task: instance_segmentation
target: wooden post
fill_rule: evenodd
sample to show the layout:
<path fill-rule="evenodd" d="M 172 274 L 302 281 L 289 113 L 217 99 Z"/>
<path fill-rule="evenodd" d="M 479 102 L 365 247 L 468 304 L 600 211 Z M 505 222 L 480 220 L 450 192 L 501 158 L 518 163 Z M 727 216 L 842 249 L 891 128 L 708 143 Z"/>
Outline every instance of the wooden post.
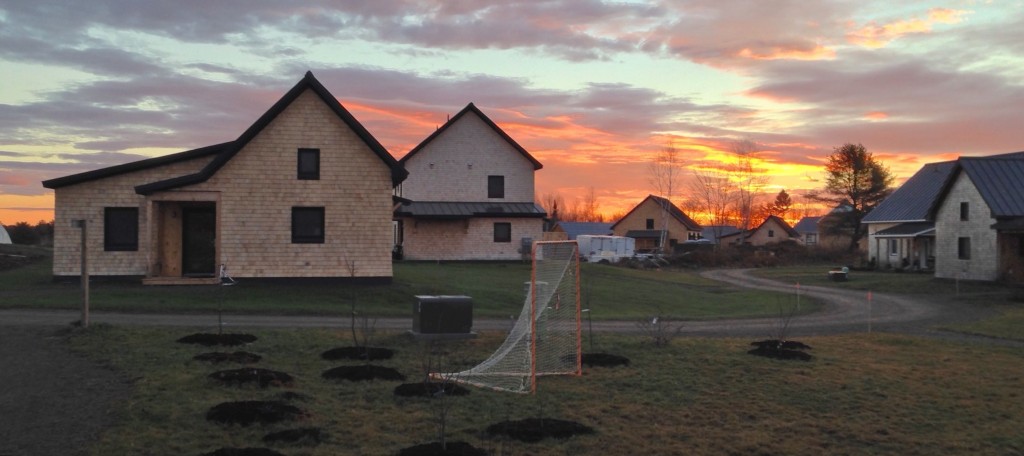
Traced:
<path fill-rule="evenodd" d="M 872 292 L 869 290 L 867 293 L 868 320 L 868 329 L 867 331 L 870 335 L 872 331 Z"/>
<path fill-rule="evenodd" d="M 81 324 L 83 328 L 88 328 L 89 324 L 89 297 L 90 293 L 89 286 L 88 258 L 87 235 L 87 221 L 83 219 L 75 221 L 81 230 L 81 253 L 80 251 L 81 262 L 80 271 L 82 294 Z"/>

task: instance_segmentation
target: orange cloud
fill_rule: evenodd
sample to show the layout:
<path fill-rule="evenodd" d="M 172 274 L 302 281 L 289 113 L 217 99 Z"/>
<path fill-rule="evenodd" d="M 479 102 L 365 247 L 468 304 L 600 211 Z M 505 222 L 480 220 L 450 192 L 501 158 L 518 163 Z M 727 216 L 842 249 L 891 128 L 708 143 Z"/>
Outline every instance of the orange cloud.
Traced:
<path fill-rule="evenodd" d="M 778 46 L 773 46 L 765 49 L 753 50 L 750 48 L 744 48 L 736 53 L 737 57 L 747 58 L 757 60 L 830 60 L 835 58 L 836 54 L 835 50 L 831 48 L 823 46 L 819 44 L 810 49 L 805 49 L 789 48 Z"/>
<path fill-rule="evenodd" d="M 873 111 L 865 114 L 864 117 L 869 120 L 873 120 L 878 121 L 887 119 L 889 117 L 887 113 L 880 111 Z"/>
<path fill-rule="evenodd" d="M 917 18 L 906 20 L 900 20 L 880 25 L 873 22 L 847 35 L 847 41 L 867 48 L 880 48 L 903 36 L 912 34 L 929 33 L 935 24 L 952 24 L 961 22 L 968 11 L 942 8 L 932 8 L 925 19 Z"/>
<path fill-rule="evenodd" d="M 0 194 L 0 223 L 7 225 L 11 225 L 21 222 L 26 222 L 31 224 L 35 224 L 39 221 L 49 221 L 54 219 L 54 197 L 52 193 L 44 195 L 25 196 L 19 195 L 8 195 Z"/>

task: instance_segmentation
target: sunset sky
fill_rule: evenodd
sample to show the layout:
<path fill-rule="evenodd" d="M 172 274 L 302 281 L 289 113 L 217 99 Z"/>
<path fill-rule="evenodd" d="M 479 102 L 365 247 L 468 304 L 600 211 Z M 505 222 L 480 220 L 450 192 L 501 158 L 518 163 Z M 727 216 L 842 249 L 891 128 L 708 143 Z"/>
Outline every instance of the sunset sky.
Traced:
<path fill-rule="evenodd" d="M 593 187 L 602 212 L 624 211 L 652 192 L 646 165 L 657 151 L 672 144 L 689 164 L 716 158 L 742 138 L 757 142 L 770 179 L 769 194 L 784 188 L 796 197 L 822 185 L 822 163 L 834 146 L 861 142 L 903 180 L 927 162 L 1024 150 L 1024 4 L 1020 1 L 757 1 L 685 0 L 664 2 L 567 0 L 497 2 L 384 0 L 275 2 L 253 0 L 179 1 L 109 0 L 70 1 L 0 0 L 0 223 L 52 219 L 53 193 L 39 184 L 43 180 L 235 139 L 309 70 L 398 159 L 471 101 L 545 165 L 537 174 L 538 195 L 558 194 L 572 202 Z"/>

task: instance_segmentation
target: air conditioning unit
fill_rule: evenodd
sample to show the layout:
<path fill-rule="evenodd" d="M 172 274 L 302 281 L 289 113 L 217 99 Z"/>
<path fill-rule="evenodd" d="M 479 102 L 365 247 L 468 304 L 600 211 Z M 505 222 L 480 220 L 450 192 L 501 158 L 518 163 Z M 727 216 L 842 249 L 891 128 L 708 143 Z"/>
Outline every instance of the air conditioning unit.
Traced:
<path fill-rule="evenodd" d="M 472 299 L 468 296 L 443 295 L 437 296 L 417 295 L 413 311 L 413 332 L 420 334 L 470 334 L 472 330 Z"/>

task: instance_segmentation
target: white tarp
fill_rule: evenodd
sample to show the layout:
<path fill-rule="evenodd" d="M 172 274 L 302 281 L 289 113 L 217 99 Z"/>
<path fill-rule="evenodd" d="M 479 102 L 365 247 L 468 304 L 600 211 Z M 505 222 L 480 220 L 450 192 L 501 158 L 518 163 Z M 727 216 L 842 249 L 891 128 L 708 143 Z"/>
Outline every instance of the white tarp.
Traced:
<path fill-rule="evenodd" d="M 12 242 L 10 237 L 8 233 L 2 224 L 0 224 L 0 244 L 11 244 Z"/>

